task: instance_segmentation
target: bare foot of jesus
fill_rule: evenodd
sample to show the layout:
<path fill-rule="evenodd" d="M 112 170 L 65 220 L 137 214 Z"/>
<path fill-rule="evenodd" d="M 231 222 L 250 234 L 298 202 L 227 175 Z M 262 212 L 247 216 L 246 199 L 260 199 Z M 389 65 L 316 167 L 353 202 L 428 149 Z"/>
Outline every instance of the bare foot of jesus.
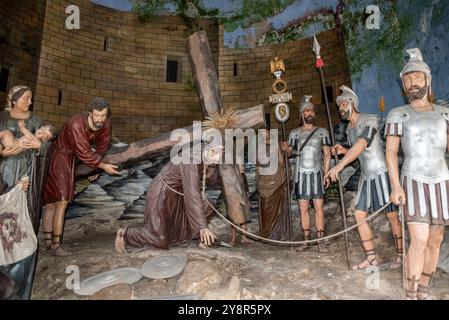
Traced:
<path fill-rule="evenodd" d="M 124 239 L 125 229 L 119 229 L 117 232 L 115 242 L 115 247 L 117 252 L 123 254 L 121 253 L 126 253 L 125 243 Z"/>

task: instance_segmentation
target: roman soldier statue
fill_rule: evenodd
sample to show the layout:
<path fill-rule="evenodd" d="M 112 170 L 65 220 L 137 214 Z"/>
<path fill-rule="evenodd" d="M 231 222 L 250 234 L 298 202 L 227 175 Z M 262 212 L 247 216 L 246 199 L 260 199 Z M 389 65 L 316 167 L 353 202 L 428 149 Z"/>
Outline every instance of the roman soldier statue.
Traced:
<path fill-rule="evenodd" d="M 329 131 L 324 128 L 320 128 L 315 126 L 316 117 L 315 112 L 315 107 L 310 100 L 313 96 L 305 96 L 299 108 L 300 127 L 291 131 L 289 135 L 288 142 L 282 144 L 283 150 L 288 152 L 289 156 L 293 154 L 296 156 L 295 173 L 293 177 L 294 181 L 294 199 L 298 201 L 301 219 L 301 227 L 304 234 L 305 240 L 309 240 L 311 231 L 310 228 L 309 205 L 310 200 L 313 200 L 315 212 L 315 225 L 317 238 L 323 238 L 325 225 L 323 204 L 324 203 L 325 187 L 329 186 L 330 181 L 324 181 L 324 175 L 329 171 L 331 159 Z M 321 253 L 326 250 L 323 242 L 318 242 L 318 249 Z M 301 249 L 307 249 L 309 245 L 304 245 Z"/>
<path fill-rule="evenodd" d="M 384 206 L 389 202 L 390 186 L 384 152 L 381 146 L 381 139 L 378 127 L 378 119 L 376 115 L 360 113 L 359 100 L 355 92 L 346 86 L 341 86 L 342 93 L 336 100 L 342 120 L 349 120 L 347 131 L 349 149 L 338 144 L 331 148 L 332 154 L 344 155 L 343 159 L 329 171 L 328 176 L 335 182 L 345 166 L 358 159 L 360 164 L 361 174 L 359 181 L 354 215 L 358 224 L 362 223 L 367 217 L 369 212 L 375 212 Z M 368 223 L 363 223 L 358 228 L 359 234 L 366 257 L 361 263 L 352 267 L 354 271 L 378 265 L 372 231 Z M 401 267 L 403 251 L 402 246 L 402 232 L 396 206 L 390 204 L 386 209 L 386 215 L 390 223 L 397 254 L 396 261 L 389 267 L 394 268 Z"/>
<path fill-rule="evenodd" d="M 431 103 L 431 70 L 425 62 L 418 48 L 407 50 L 411 58 L 400 74 L 404 90 L 409 103 L 391 110 L 387 118 L 385 134 L 387 138 L 387 161 L 392 187 L 391 199 L 394 203 L 403 205 L 403 210 L 410 236 L 410 243 L 407 262 L 407 272 L 408 278 L 407 299 L 426 299 L 430 298 L 429 288 L 438 263 L 440 248 L 444 233 L 444 227 L 449 225 L 449 172 L 445 156 L 448 145 L 448 133 L 449 109 Z M 398 154 L 399 146 L 401 146 L 405 156 L 400 177 L 398 166 Z"/>

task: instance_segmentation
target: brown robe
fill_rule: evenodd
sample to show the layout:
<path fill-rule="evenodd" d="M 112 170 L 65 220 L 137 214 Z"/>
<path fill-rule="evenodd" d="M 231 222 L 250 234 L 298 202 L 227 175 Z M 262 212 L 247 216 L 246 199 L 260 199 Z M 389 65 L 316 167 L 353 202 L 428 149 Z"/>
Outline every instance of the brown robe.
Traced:
<path fill-rule="evenodd" d="M 287 202 L 288 204 L 285 165 L 284 156 L 279 148 L 279 165 L 275 174 L 271 175 L 260 175 L 260 169 L 261 165 L 257 163 L 256 170 L 256 178 L 257 190 L 259 197 L 259 232 L 260 236 L 277 240 L 286 240 L 290 239 L 291 222 L 289 221 Z"/>
<path fill-rule="evenodd" d="M 53 144 L 53 153 L 50 164 L 49 171 L 44 191 L 44 200 L 45 204 L 61 201 L 72 201 L 74 197 L 75 179 L 75 159 L 77 158 L 90 167 L 95 168 L 101 163 L 102 155 L 109 149 L 111 136 L 111 123 L 109 118 L 103 128 L 95 132 L 89 128 L 87 114 L 79 114 L 74 116 L 66 122 L 62 130 Z M 92 144 L 95 144 L 95 151 L 92 150 Z"/>
<path fill-rule="evenodd" d="M 135 248 L 152 247 L 165 249 L 199 237 L 200 230 L 208 227 L 208 218 L 212 217 L 213 211 L 202 198 L 201 192 L 202 186 L 202 165 L 190 164 L 186 164 L 174 165 L 171 161 L 164 166 L 159 174 L 151 182 L 148 189 L 146 199 L 146 204 L 144 216 L 144 225 L 140 227 L 128 227 L 125 233 L 124 239 L 127 247 Z M 207 179 L 208 184 L 215 183 L 218 179 L 218 170 L 213 169 L 212 176 Z M 182 196 L 171 190 L 171 188 L 185 195 Z"/>

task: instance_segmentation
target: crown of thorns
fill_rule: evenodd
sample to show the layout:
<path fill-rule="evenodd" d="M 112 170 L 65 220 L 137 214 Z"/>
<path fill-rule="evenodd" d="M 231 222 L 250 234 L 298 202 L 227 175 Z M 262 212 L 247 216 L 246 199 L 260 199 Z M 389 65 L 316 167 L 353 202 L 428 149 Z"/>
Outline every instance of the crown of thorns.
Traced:
<path fill-rule="evenodd" d="M 214 112 L 209 115 L 211 116 L 206 116 L 204 121 L 202 127 L 206 130 L 213 128 L 218 130 L 222 133 L 224 133 L 224 130 L 234 127 L 237 119 L 237 114 L 234 109 L 234 108 L 230 107 L 221 110 L 220 112 Z"/>

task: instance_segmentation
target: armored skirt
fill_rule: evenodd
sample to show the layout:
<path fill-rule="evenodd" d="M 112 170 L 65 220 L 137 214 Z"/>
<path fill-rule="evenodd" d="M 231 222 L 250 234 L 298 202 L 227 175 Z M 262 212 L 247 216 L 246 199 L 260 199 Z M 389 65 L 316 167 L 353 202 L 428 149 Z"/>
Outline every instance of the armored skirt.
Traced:
<path fill-rule="evenodd" d="M 295 182 L 294 187 L 294 191 L 293 196 L 294 200 L 303 200 L 320 199 L 324 199 L 325 192 L 323 182 L 323 176 L 321 171 L 313 173 L 309 173 L 299 172 L 298 181 Z"/>
<path fill-rule="evenodd" d="M 423 223 L 431 225 L 449 226 L 449 179 L 438 183 L 423 183 L 412 179 L 402 174 L 401 183 L 406 195 L 406 203 L 403 208 L 405 215 L 405 219 L 407 223 Z"/>
<path fill-rule="evenodd" d="M 356 198 L 356 202 L 355 209 L 360 211 L 371 212 L 378 210 L 388 203 L 391 191 L 391 187 L 386 168 L 379 171 L 368 177 L 361 175 L 359 181 L 358 190 Z M 397 206 L 391 204 L 386 207 L 386 212 L 392 212 L 398 210 Z"/>

